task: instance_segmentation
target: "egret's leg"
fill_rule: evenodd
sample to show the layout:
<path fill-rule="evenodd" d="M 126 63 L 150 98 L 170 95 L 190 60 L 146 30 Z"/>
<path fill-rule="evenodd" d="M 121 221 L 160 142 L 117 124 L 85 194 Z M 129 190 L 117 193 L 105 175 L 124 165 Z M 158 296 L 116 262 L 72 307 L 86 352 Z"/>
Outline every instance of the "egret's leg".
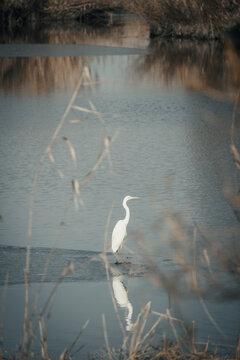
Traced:
<path fill-rule="evenodd" d="M 118 250 L 115 254 L 116 260 L 115 264 L 120 264 L 121 262 L 119 260 Z"/>

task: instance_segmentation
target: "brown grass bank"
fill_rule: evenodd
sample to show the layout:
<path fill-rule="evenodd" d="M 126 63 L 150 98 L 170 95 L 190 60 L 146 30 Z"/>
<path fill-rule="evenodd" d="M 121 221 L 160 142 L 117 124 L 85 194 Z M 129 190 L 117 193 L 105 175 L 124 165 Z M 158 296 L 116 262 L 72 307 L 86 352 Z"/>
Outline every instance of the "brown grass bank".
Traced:
<path fill-rule="evenodd" d="M 156 36 L 180 38 L 203 39 L 216 39 L 221 37 L 225 31 L 238 32 L 240 24 L 240 5 L 238 0 L 202 0 L 198 1 L 188 0 L 135 0 L 134 2 L 136 12 L 146 19 L 146 20 L 150 26 L 150 34 L 152 37 Z"/>

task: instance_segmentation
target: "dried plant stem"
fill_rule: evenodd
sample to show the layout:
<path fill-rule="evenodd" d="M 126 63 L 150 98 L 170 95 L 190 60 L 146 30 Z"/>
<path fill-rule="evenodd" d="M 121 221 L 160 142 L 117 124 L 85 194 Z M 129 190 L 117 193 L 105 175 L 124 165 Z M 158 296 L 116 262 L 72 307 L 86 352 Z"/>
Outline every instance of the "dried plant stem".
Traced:
<path fill-rule="evenodd" d="M 84 330 L 85 330 L 89 323 L 89 320 L 87 320 L 82 327 L 76 337 L 71 345 L 65 350 L 65 355 L 66 353 L 69 357 L 70 356 L 74 348 L 78 342 Z"/>
<path fill-rule="evenodd" d="M 112 356 L 110 346 L 109 348 L 109 344 L 107 332 L 106 321 L 105 316 L 106 315 L 102 314 L 102 320 L 104 333 L 104 337 L 107 351 L 108 356 L 110 360 L 112 360 Z"/>
<path fill-rule="evenodd" d="M 197 350 L 195 344 L 196 344 L 195 337 L 195 322 L 193 319 L 192 324 L 192 336 L 191 340 L 193 352 L 196 353 L 197 353 Z"/>
<path fill-rule="evenodd" d="M 56 129 L 44 151 L 41 157 L 35 172 L 31 193 L 30 198 L 29 214 L 28 233 L 27 249 L 26 258 L 26 263 L 24 271 L 25 279 L 25 307 L 24 314 L 23 337 L 23 359 L 26 359 L 28 354 L 28 348 L 29 328 L 30 325 L 28 317 L 29 317 L 29 279 L 30 257 L 30 252 L 32 231 L 33 209 L 34 205 L 36 188 L 38 183 L 39 175 L 42 166 L 46 158 L 51 150 L 51 148 L 57 137 L 63 125 L 76 98 L 83 81 L 83 77 L 84 73 L 82 73 L 72 96 L 60 121 Z"/>
<path fill-rule="evenodd" d="M 74 267 L 73 263 L 70 263 L 70 265 L 64 268 L 61 275 L 56 283 L 44 305 L 39 315 L 39 319 L 40 318 L 46 314 L 47 319 L 48 319 L 50 315 L 50 311 L 53 304 L 53 301 L 55 297 L 57 289 L 62 282 L 66 276 L 73 272 L 78 270 L 93 261 L 100 257 L 101 256 L 95 256 L 87 260 L 83 263 L 76 267 Z"/>
<path fill-rule="evenodd" d="M 146 306 L 145 309 L 145 314 L 144 312 L 142 323 L 139 330 L 137 335 L 136 338 L 134 349 L 134 352 L 137 353 L 139 346 L 141 343 L 141 337 L 147 321 L 151 308 L 151 302 L 149 301 Z"/>
<path fill-rule="evenodd" d="M 73 197 L 71 197 L 67 203 L 64 210 L 63 215 L 59 223 L 55 237 L 49 254 L 46 262 L 41 280 L 41 283 L 37 294 L 35 298 L 32 314 L 32 317 L 34 313 L 35 313 L 38 301 L 43 284 L 44 281 L 46 277 L 48 269 L 53 253 L 54 253 L 61 229 L 63 223 L 66 215 L 73 201 Z M 83 179 L 80 185 L 80 186 L 84 186 L 94 172 L 100 165 L 107 153 L 106 149 L 104 149 L 99 155 L 96 163 L 88 174 Z M 105 236 L 104 247 L 107 242 L 107 233 L 111 217 L 112 211 L 112 209 L 109 215 L 105 232 Z M 118 134 L 118 132 L 116 132 L 113 137 L 111 143 L 114 142 Z M 104 251 L 106 251 L 107 250 L 105 246 Z M 91 173 L 90 177 L 89 173 Z M 86 181 L 86 177 L 88 177 L 87 179 Z"/>
<path fill-rule="evenodd" d="M 196 270 L 193 270 L 192 275 L 194 287 L 197 294 L 199 298 L 199 300 L 201 304 L 203 309 L 210 321 L 218 331 L 225 339 L 226 337 L 226 336 L 213 317 L 209 311 L 203 298 L 200 292 L 200 290 L 198 286 Z"/>
<path fill-rule="evenodd" d="M 162 319 L 162 317 L 159 317 L 155 322 L 148 332 L 145 334 L 141 341 L 142 344 L 144 344 L 144 343 L 155 331 L 158 325 Z"/>
<path fill-rule="evenodd" d="M 48 352 L 47 352 L 46 335 L 46 330 L 45 326 L 44 319 L 45 318 L 41 317 L 38 322 L 39 324 L 40 339 L 41 345 L 41 355 L 42 359 L 49 359 Z"/>
<path fill-rule="evenodd" d="M 38 316 L 38 320 L 39 318 L 41 320 L 44 316 L 45 315 L 46 320 L 48 321 L 50 317 L 51 309 L 53 305 L 57 290 L 58 286 L 61 284 L 64 279 L 68 274 L 77 270 L 88 264 L 92 261 L 93 261 L 97 258 L 99 258 L 99 256 L 94 256 L 78 266 L 79 267 L 74 267 L 73 263 L 69 263 L 71 264 L 69 266 L 64 268 L 61 275 L 49 295 Z M 28 352 L 31 346 L 33 340 L 35 336 L 37 329 L 37 324 L 34 329 L 31 330 L 31 336 L 29 336 L 28 342 L 26 346 Z M 47 321 L 44 328 L 46 333 L 47 327 Z M 33 312 L 30 319 L 32 322 L 32 318 L 34 314 Z M 39 292 L 38 295 L 39 297 Z"/>
<path fill-rule="evenodd" d="M 210 321 L 221 334 L 226 338 L 226 337 L 222 330 L 218 325 L 208 310 L 204 300 L 200 292 L 200 290 L 198 286 L 197 278 L 196 265 L 196 236 L 198 228 L 196 227 L 194 228 L 193 247 L 193 259 L 192 278 L 193 286 L 195 290 L 199 297 L 200 302 L 204 310 Z"/>
<path fill-rule="evenodd" d="M 65 217 L 74 199 L 73 195 L 69 200 L 64 210 L 64 212 L 60 222 L 58 226 L 55 238 L 46 262 L 41 280 L 41 285 L 40 283 L 39 289 L 35 297 L 34 303 L 32 311 L 30 318 L 30 322 L 31 322 L 35 313 L 43 284 L 47 274 L 48 269 L 53 253 L 54 253 L 61 229 L 61 227 L 64 222 Z M 106 155 L 109 155 L 109 149 L 110 145 L 114 142 L 118 134 L 118 130 L 114 135 L 110 142 L 109 139 L 109 146 L 101 149 L 100 153 L 97 159 L 96 163 L 87 175 L 83 179 L 79 186 L 84 186 L 89 179 L 101 164 Z M 66 118 L 67 114 L 71 107 L 77 95 L 78 91 L 75 91 L 68 107 L 65 112 L 64 121 Z M 27 349 L 29 349 L 33 340 L 35 332 L 31 331 L 31 336 L 28 341 Z M 55 295 L 55 289 L 51 297 L 51 302 Z M 56 138 L 57 134 L 55 130 L 54 138 Z M 59 128 L 58 132 L 61 130 Z M 78 88 L 79 89 L 81 82 Z M 110 217 L 109 220 L 110 222 Z"/>
<path fill-rule="evenodd" d="M 232 117 L 231 130 L 231 144 L 234 144 L 235 143 L 234 139 L 235 135 L 235 126 L 237 114 L 237 112 L 239 108 L 240 92 L 240 90 L 239 90 L 236 95 L 236 99 L 235 100 L 233 113 Z"/>
<path fill-rule="evenodd" d="M 5 277 L 3 293 L 2 297 L 1 306 L 1 315 L 0 332 L 0 359 L 2 358 L 3 350 L 3 340 L 4 322 L 4 314 L 5 306 L 7 291 L 8 284 L 9 278 L 9 273 L 10 275 L 9 269 L 6 273 L 6 277 Z"/>
<path fill-rule="evenodd" d="M 89 179 L 98 168 L 102 162 L 105 156 L 107 155 L 108 151 L 106 148 L 103 150 L 101 150 L 97 160 L 95 164 L 92 168 L 84 177 L 80 183 L 80 187 L 84 186 Z M 118 135 L 118 133 L 120 132 L 116 131 L 112 139 L 111 138 L 111 143 L 113 143 L 116 139 Z"/>
<path fill-rule="evenodd" d="M 184 324 L 184 321 L 182 320 L 171 316 L 169 312 L 166 314 L 155 311 L 152 310 L 151 313 L 161 317 L 162 318 L 168 319 L 169 320 L 178 322 L 182 324 Z"/>

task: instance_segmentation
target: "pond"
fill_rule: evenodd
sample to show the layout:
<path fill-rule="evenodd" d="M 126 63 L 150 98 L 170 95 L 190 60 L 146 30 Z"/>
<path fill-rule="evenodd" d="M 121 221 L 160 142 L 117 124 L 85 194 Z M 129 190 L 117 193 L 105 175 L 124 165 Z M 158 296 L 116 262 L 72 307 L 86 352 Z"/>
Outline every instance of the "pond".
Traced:
<path fill-rule="evenodd" d="M 200 260 L 209 260 L 201 234 L 219 244 L 231 244 L 239 241 L 239 221 L 225 196 L 235 185 L 235 167 L 230 149 L 233 127 L 234 99 L 239 86 L 238 78 L 225 48 L 217 42 L 199 43 L 176 40 L 149 41 L 147 25 L 136 17 L 121 17 L 115 19 L 116 24 L 110 27 L 96 28 L 80 25 L 70 28 L 41 29 L 16 36 L 2 35 L 0 49 L 0 97 L 1 121 L 0 162 L 1 169 L 0 188 L 1 217 L 0 230 L 1 295 L 4 293 L 4 282 L 9 269 L 7 293 L 5 300 L 3 348 L 11 353 L 22 343 L 25 293 L 24 271 L 28 238 L 30 196 L 39 161 L 60 122 L 62 126 L 40 168 L 34 193 L 33 215 L 31 227 L 30 302 L 31 307 L 37 293 L 51 248 L 55 248 L 43 282 L 38 309 L 43 305 L 60 277 L 64 267 L 73 266 L 77 269 L 60 280 L 51 309 L 46 336 L 50 358 L 56 358 L 70 346 L 86 321 L 90 320 L 72 353 L 79 350 L 75 357 L 84 358 L 105 347 L 104 326 L 104 313 L 110 348 L 122 345 L 123 333 L 130 335 L 140 309 L 151 301 L 151 309 L 145 331 L 149 330 L 158 317 L 157 313 L 165 314 L 169 310 L 171 315 L 185 320 L 187 324 L 195 323 L 197 340 L 204 342 L 210 337 L 213 344 L 236 344 L 240 320 L 240 308 L 235 296 L 223 298 L 218 291 L 206 294 L 205 300 L 191 292 L 179 299 L 163 281 L 155 281 L 153 267 L 182 283 L 184 274 L 178 271 L 174 228 L 181 226 L 178 230 L 179 239 L 195 245 Z M 139 196 L 138 200 L 129 201 L 131 216 L 128 226 L 128 238 L 121 252 L 126 265 L 116 265 L 110 250 L 112 230 L 116 221 L 125 216 L 122 201 L 126 195 Z M 165 333 L 171 338 L 174 334 L 170 319 L 163 318 L 158 327 L 156 337 L 162 341 Z M 62 117 L 83 73 L 83 83 L 64 122 Z M 73 179 L 80 184 L 80 194 L 73 192 Z M 33 351 L 40 352 L 38 329 Z M 107 248 L 106 263 L 98 255 Z M 186 250 L 181 253 L 186 262 L 190 261 Z M 235 144 L 239 143 L 236 123 Z M 121 331 L 116 310 L 124 327 Z"/>

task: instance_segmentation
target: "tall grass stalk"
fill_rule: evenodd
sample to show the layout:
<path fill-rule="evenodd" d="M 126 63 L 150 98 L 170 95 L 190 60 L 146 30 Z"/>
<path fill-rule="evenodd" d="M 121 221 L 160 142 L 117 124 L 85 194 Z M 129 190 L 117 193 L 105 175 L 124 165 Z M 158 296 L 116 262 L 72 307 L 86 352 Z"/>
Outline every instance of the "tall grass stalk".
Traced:
<path fill-rule="evenodd" d="M 58 125 L 43 153 L 40 160 L 35 173 L 30 200 L 28 239 L 25 272 L 25 302 L 24 325 L 23 352 L 23 358 L 27 358 L 30 349 L 36 332 L 36 326 L 34 330 L 31 324 L 36 313 L 38 302 L 43 284 L 46 277 L 49 265 L 58 240 L 62 225 L 65 221 L 65 217 L 73 201 L 82 203 L 80 197 L 80 190 L 100 166 L 105 157 L 110 158 L 110 147 L 116 139 L 118 135 L 118 131 L 114 134 L 112 138 L 104 135 L 103 140 L 103 145 L 97 158 L 96 162 L 88 173 L 84 176 L 80 183 L 75 178 L 72 182 L 73 186 L 73 194 L 67 203 L 62 216 L 60 220 L 52 246 L 44 267 L 43 273 L 38 291 L 35 296 L 31 314 L 29 314 L 29 279 L 30 255 L 32 228 L 33 212 L 34 207 L 35 195 L 41 168 L 44 162 L 51 152 L 52 147 L 62 128 L 71 109 L 90 113 L 98 117 L 99 121 L 105 125 L 100 114 L 90 101 L 91 110 L 74 105 L 76 98 L 83 83 L 84 77 L 86 77 L 87 82 L 91 87 L 93 82 L 90 76 L 89 70 L 85 67 L 78 82 L 74 92 Z M 64 269 L 61 275 L 39 315 L 38 325 L 39 324 L 41 339 L 42 354 L 47 354 L 45 348 L 45 334 L 48 324 L 43 322 L 44 316 L 49 319 L 51 310 L 58 286 L 69 273 L 74 271 L 73 264 L 70 264 L 70 267 Z M 67 144 L 74 164 L 77 165 L 76 154 L 75 150 L 69 139 L 62 137 Z M 87 325 L 87 323 L 80 332 L 80 335 Z M 78 269 L 85 265 L 87 264 L 81 264 Z M 52 161 L 55 167 L 57 162 Z M 106 127 L 104 127 L 104 134 L 106 131 Z M 69 354 L 69 350 L 67 351 L 65 355 Z M 90 260 L 90 262 L 94 260 L 94 258 Z"/>
<path fill-rule="evenodd" d="M 26 261 L 26 265 L 24 270 L 25 278 L 25 300 L 24 323 L 23 350 L 23 358 L 27 359 L 28 354 L 28 350 L 27 346 L 29 337 L 29 333 L 31 324 L 29 324 L 29 279 L 30 257 L 31 240 L 32 232 L 33 210 L 34 207 L 35 195 L 38 182 L 40 171 L 44 162 L 48 155 L 59 133 L 62 128 L 65 121 L 68 115 L 77 96 L 83 81 L 84 71 L 80 77 L 75 90 L 57 127 L 49 142 L 44 151 L 41 157 L 35 172 L 32 188 L 30 199 L 29 213 L 28 236 L 27 246 Z"/>

